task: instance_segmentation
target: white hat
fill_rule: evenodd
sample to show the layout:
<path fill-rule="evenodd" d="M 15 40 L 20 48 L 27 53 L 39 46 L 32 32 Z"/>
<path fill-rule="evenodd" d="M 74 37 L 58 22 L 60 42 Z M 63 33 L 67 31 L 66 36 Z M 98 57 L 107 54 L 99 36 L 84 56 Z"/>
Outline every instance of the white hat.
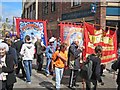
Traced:
<path fill-rule="evenodd" d="M 57 39 L 53 37 L 50 38 L 53 39 L 55 41 Z"/>
<path fill-rule="evenodd" d="M 3 42 L 1 42 L 0 45 L 0 49 L 4 49 L 5 47 L 7 53 L 9 51 L 9 47 L 8 44 L 7 44 Z"/>
<path fill-rule="evenodd" d="M 54 39 L 52 38 L 48 40 L 50 41 L 48 42 L 54 42 Z"/>

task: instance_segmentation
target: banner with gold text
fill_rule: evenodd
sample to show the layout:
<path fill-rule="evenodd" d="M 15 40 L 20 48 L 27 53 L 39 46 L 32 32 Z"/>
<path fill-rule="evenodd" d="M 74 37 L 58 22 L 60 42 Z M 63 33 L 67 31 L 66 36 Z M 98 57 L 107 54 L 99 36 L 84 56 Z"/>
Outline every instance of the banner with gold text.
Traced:
<path fill-rule="evenodd" d="M 85 60 L 87 56 L 88 55 L 94 53 L 95 46 L 100 45 L 103 47 L 103 51 L 101 61 L 102 59 L 102 63 L 106 63 L 111 61 L 116 60 L 117 56 L 117 40 L 116 31 L 110 30 L 105 31 L 101 29 L 100 30 L 96 30 L 94 26 L 85 22 L 84 25 L 84 43 L 85 49 L 83 55 Z"/>

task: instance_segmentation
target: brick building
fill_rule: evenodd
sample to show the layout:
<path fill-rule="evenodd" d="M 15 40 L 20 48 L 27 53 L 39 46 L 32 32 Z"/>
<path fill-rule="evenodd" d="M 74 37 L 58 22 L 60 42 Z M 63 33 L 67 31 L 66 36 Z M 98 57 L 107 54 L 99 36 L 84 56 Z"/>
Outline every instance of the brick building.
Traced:
<path fill-rule="evenodd" d="M 97 3 L 89 2 L 80 2 L 80 0 L 71 0 L 71 2 L 55 2 L 55 0 L 51 0 L 51 2 L 45 2 L 48 0 L 44 0 L 44 2 L 38 2 L 38 0 L 32 0 L 32 2 L 27 2 L 27 0 L 23 2 L 23 9 L 22 18 L 34 19 L 43 20 L 47 20 L 47 29 L 48 37 L 50 37 L 52 35 L 56 36 L 54 37 L 59 37 L 59 30 L 58 23 L 61 22 L 74 22 L 79 23 L 84 17 L 84 20 L 88 22 L 100 24 L 104 29 L 106 25 L 107 25 L 115 27 L 117 25 L 118 27 L 118 24 L 120 16 L 119 9 L 120 11 L 119 2 L 95 2 Z M 95 5 L 95 7 L 93 9 L 95 8 L 95 12 L 92 12 L 91 10 L 93 6 L 91 5 Z M 72 2 L 75 1 L 77 2 Z M 112 10 L 114 11 L 111 11 Z"/>

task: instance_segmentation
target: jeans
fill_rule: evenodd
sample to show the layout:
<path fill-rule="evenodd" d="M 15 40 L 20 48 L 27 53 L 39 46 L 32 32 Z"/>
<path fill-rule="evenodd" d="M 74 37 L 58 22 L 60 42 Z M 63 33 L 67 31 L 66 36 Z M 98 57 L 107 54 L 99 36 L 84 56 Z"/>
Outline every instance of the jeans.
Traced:
<path fill-rule="evenodd" d="M 26 75 L 26 80 L 27 82 L 31 82 L 31 78 L 32 70 L 32 60 L 24 60 L 23 62 Z"/>
<path fill-rule="evenodd" d="M 51 63 L 51 59 L 49 58 L 47 58 L 46 65 L 46 71 L 45 69 L 46 73 L 46 74 L 50 74 L 50 70 L 49 72 L 50 69 L 49 68 Z"/>
<path fill-rule="evenodd" d="M 59 68 L 55 67 L 56 80 L 56 89 L 59 90 L 60 89 L 60 85 L 63 74 L 64 68 Z"/>

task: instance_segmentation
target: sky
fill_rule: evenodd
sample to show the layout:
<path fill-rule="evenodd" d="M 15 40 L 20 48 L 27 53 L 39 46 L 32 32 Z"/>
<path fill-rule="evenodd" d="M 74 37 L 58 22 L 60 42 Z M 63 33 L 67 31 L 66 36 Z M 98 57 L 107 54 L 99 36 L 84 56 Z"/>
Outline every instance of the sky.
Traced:
<path fill-rule="evenodd" d="M 19 0 L 18 0 L 14 1 L 16 0 L 13 1 L 9 0 L 11 1 L 7 0 L 1 0 L 3 1 L 0 0 L 1 1 L 0 4 L 0 16 L 2 16 L 2 21 L 3 23 L 6 19 L 7 17 L 9 19 L 10 23 L 13 23 L 13 17 L 21 17 L 22 12 L 22 0 L 21 1 Z M 18 3 L 18 1 L 19 1 L 19 2 Z"/>

